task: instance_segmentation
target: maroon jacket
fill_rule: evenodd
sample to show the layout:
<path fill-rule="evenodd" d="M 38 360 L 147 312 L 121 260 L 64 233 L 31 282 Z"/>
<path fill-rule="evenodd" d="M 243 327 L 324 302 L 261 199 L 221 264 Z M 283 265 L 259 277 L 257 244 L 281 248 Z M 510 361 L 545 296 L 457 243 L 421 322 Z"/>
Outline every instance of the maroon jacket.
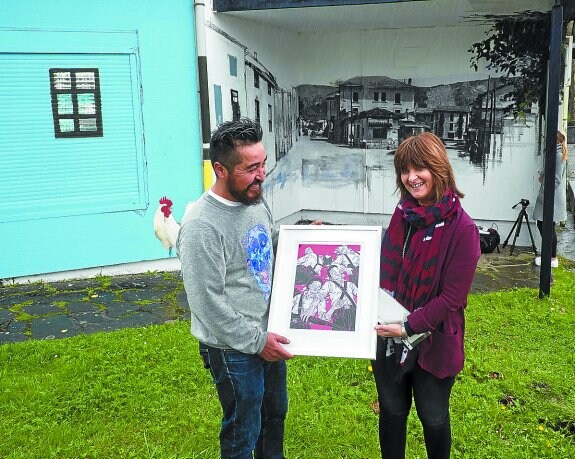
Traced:
<path fill-rule="evenodd" d="M 455 376 L 462 370 L 464 361 L 464 333 L 465 325 L 464 310 L 467 304 L 467 297 L 471 288 L 480 253 L 479 233 L 476 225 L 464 210 L 460 208 L 456 215 L 446 223 L 439 252 L 438 265 L 433 279 L 432 298 L 427 304 L 411 313 L 408 318 L 409 327 L 416 333 L 430 331 L 431 335 L 419 344 L 419 352 L 418 363 L 421 368 L 440 378 Z"/>

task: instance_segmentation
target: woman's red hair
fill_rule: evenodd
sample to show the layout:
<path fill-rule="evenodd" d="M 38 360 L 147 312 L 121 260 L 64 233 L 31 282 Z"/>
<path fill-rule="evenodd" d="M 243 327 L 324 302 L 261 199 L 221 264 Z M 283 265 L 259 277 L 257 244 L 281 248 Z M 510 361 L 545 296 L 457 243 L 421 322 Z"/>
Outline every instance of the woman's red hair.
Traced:
<path fill-rule="evenodd" d="M 425 132 L 406 138 L 398 147 L 395 154 L 394 163 L 396 175 L 396 184 L 402 198 L 409 193 L 401 179 L 401 173 L 410 167 L 429 170 L 433 178 L 433 190 L 435 202 L 439 202 L 447 190 L 450 189 L 462 199 L 465 195 L 458 189 L 455 180 L 453 170 L 449 161 L 445 147 L 441 139 L 431 132 Z"/>

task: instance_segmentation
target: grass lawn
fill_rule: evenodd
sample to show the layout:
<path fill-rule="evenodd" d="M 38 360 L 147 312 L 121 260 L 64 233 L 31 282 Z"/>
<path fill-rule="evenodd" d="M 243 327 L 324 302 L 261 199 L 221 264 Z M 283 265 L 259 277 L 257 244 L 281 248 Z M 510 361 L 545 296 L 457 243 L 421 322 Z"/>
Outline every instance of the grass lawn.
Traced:
<path fill-rule="evenodd" d="M 188 322 L 47 341 L 34 341 L 0 346 L 0 458 L 217 458 L 220 409 L 208 372 L 202 368 L 195 340 L 190 336 Z M 537 290 L 523 289 L 471 296 L 467 311 L 466 364 L 457 381 L 452 394 L 453 458 L 575 458 L 575 341 L 575 271 L 562 267 L 556 270 L 550 299 L 539 301 Z M 379 458 L 375 408 L 376 390 L 367 360 L 297 357 L 288 363 L 290 400 L 285 449 L 287 458 Z M 412 412 L 408 434 L 408 458 L 426 458 L 421 427 Z"/>

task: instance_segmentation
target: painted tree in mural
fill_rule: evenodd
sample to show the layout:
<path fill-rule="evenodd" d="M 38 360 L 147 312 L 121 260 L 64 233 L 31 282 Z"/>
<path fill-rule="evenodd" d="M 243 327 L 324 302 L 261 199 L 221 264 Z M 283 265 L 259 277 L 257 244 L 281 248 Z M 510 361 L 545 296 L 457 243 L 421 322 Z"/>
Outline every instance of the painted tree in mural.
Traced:
<path fill-rule="evenodd" d="M 547 62 L 549 54 L 549 42 L 550 14 L 546 13 L 529 11 L 516 15 L 509 15 L 501 16 L 487 15 L 477 20 L 488 21 L 491 25 L 484 40 L 474 43 L 468 51 L 473 54 L 470 65 L 477 71 L 479 67 L 479 61 L 483 59 L 487 62 L 487 68 L 501 73 L 507 77 L 512 88 L 508 96 L 514 101 L 513 110 L 515 116 L 520 115 L 534 103 L 539 103 L 539 107 L 544 107 L 546 91 Z"/>

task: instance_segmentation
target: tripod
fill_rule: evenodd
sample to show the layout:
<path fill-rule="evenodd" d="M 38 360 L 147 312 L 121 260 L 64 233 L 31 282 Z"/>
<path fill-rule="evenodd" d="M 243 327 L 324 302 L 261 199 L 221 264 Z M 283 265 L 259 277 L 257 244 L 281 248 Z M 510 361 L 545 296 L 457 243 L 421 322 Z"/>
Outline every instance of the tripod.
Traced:
<path fill-rule="evenodd" d="M 503 244 L 502 243 L 502 248 L 506 247 L 509 239 L 515 228 L 516 229 L 513 241 L 510 247 L 510 255 L 512 255 L 514 250 L 516 241 L 520 233 L 523 219 L 525 219 L 529 233 L 534 254 L 537 256 L 538 254 L 534 241 L 533 235 L 529 223 L 529 219 L 527 214 L 526 209 L 530 202 L 526 199 L 521 199 L 518 203 L 511 207 L 515 209 L 520 203 L 522 207 L 515 222 Z"/>

